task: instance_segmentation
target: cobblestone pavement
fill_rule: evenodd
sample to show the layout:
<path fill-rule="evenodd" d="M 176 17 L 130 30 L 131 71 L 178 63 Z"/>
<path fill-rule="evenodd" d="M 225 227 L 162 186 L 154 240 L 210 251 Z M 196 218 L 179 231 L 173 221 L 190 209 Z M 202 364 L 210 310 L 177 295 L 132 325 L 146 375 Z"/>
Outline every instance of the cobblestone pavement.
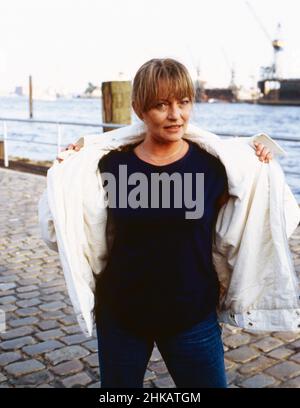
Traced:
<path fill-rule="evenodd" d="M 38 200 L 46 184 L 46 177 L 4 169 L 0 169 L 0 309 L 5 310 L 7 326 L 5 332 L 0 333 L 0 387 L 87 387 L 94 388 L 100 386 L 96 336 L 89 340 L 82 335 L 76 322 L 66 288 L 57 253 L 49 250 L 40 237 L 38 222 L 37 207 Z M 267 387 L 300 387 L 300 334 L 287 332 L 257 333 L 226 326 L 223 331 L 227 373 L 230 387 L 256 388 Z M 159 352 L 155 346 L 144 379 L 144 387 L 166 387 L 171 388 L 175 387 Z M 297 272 L 300 275 L 300 227 L 298 227 L 290 241 Z"/>

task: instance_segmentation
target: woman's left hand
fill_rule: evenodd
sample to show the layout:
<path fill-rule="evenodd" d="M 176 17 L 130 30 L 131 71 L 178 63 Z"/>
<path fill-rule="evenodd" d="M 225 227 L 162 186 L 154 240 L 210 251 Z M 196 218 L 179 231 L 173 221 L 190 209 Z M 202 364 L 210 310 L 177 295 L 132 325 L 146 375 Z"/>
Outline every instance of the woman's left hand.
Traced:
<path fill-rule="evenodd" d="M 258 156 L 259 160 L 265 163 L 269 163 L 269 161 L 273 159 L 273 155 L 269 149 L 261 143 L 259 142 L 254 142 L 255 149 L 256 151 L 256 155 Z"/>

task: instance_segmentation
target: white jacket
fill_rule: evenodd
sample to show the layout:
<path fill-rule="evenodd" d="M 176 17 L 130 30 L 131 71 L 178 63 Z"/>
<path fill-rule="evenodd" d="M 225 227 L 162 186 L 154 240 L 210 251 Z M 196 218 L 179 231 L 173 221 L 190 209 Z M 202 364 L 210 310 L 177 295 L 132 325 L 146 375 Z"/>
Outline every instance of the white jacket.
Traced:
<path fill-rule="evenodd" d="M 213 249 L 213 261 L 220 281 L 221 291 L 219 306 L 219 320 L 241 327 L 255 330 L 280 331 L 284 330 L 295 331 L 300 330 L 299 288 L 288 244 L 288 240 L 300 221 L 300 212 L 299 207 L 284 177 L 283 171 L 275 158 L 268 164 L 260 162 L 255 154 L 252 144 L 254 140 L 262 141 L 275 154 L 283 150 L 270 137 L 260 135 L 249 138 L 238 138 L 222 139 L 214 134 L 189 124 L 184 138 L 191 140 L 211 154 L 219 158 L 225 167 L 228 179 L 230 199 L 220 210 L 217 219 Z M 39 220 L 43 239 L 51 249 L 58 251 L 63 269 L 69 295 L 80 326 L 86 336 L 92 336 L 95 278 L 105 267 L 108 257 L 108 243 L 111 238 L 107 222 L 107 209 L 104 204 L 104 191 L 98 167 L 99 160 L 104 154 L 117 147 L 143 140 L 145 129 L 143 122 L 98 135 L 90 135 L 79 139 L 78 143 L 84 146 L 79 152 L 65 151 L 60 154 L 65 160 L 59 164 L 56 159 L 47 174 L 47 187 L 39 201 Z"/>

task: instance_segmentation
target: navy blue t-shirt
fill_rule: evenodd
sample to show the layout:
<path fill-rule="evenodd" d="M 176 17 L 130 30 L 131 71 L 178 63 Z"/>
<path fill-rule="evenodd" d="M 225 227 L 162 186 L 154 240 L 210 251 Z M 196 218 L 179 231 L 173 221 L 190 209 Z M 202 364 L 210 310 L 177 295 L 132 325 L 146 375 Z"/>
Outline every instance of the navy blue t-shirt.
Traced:
<path fill-rule="evenodd" d="M 189 149 L 183 157 L 170 164 L 161 166 L 150 164 L 139 158 L 133 150 L 136 144 L 125 151 L 113 150 L 99 160 L 100 173 L 107 172 L 114 175 L 116 182 L 116 194 L 108 196 L 112 205 L 108 205 L 108 219 L 114 229 L 114 240 L 110 249 L 108 262 L 97 283 L 96 294 L 96 313 L 101 313 L 102 307 L 107 307 L 122 326 L 138 334 L 156 335 L 173 334 L 188 328 L 204 319 L 209 313 L 215 310 L 219 294 L 217 277 L 212 260 L 212 241 L 217 212 L 217 200 L 227 189 L 227 178 L 224 165 L 216 158 L 188 139 Z M 160 184 L 160 190 L 153 190 L 153 178 L 163 173 L 168 176 L 178 172 L 177 183 Z M 201 218 L 198 204 L 197 218 L 187 218 L 187 212 L 193 212 L 196 217 L 196 207 L 191 208 L 191 199 L 200 201 L 204 204 Z M 139 203 L 143 194 L 143 208 L 130 204 L 125 205 L 123 200 L 134 196 Z M 170 201 L 162 204 L 163 191 L 168 185 Z M 138 182 L 136 178 L 130 179 L 133 173 L 143 174 L 143 180 Z M 155 209 L 150 197 L 158 199 Z M 147 186 L 137 194 L 137 186 Z M 108 183 L 103 180 L 103 186 L 108 191 Z M 121 183 L 123 187 L 122 192 L 118 191 Z M 123 186 L 126 179 L 127 187 Z M 203 179 L 198 175 L 203 173 Z"/>

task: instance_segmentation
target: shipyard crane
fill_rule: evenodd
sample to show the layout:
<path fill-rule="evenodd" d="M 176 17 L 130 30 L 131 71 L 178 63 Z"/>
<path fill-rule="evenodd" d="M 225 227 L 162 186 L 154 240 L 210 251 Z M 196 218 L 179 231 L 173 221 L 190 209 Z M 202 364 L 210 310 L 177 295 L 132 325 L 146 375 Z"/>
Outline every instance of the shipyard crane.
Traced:
<path fill-rule="evenodd" d="M 245 3 L 251 12 L 260 27 L 268 39 L 271 44 L 273 48 L 273 63 L 271 66 L 263 67 L 262 68 L 263 79 L 268 79 L 272 80 L 279 79 L 280 73 L 278 67 L 278 59 L 279 53 L 283 50 L 284 44 L 282 40 L 280 39 L 281 25 L 282 24 L 278 23 L 277 28 L 276 38 L 272 39 L 261 20 L 256 13 L 253 7 L 249 1 L 245 0 Z"/>
<path fill-rule="evenodd" d="M 206 97 L 205 96 L 205 85 L 206 81 L 200 78 L 202 77 L 201 73 L 200 62 L 199 58 L 196 60 L 192 51 L 191 50 L 190 46 L 186 43 L 186 48 L 188 52 L 193 66 L 196 72 L 196 79 L 194 83 L 195 91 L 195 101 L 197 102 L 201 102 L 205 101 Z"/>
<path fill-rule="evenodd" d="M 230 61 L 226 52 L 224 48 L 224 47 L 221 46 L 221 50 L 224 57 L 226 63 L 229 69 L 230 69 L 231 77 L 229 88 L 230 89 L 232 89 L 235 93 L 237 89 L 237 86 L 235 80 L 235 73 L 236 75 L 234 64 Z"/>

